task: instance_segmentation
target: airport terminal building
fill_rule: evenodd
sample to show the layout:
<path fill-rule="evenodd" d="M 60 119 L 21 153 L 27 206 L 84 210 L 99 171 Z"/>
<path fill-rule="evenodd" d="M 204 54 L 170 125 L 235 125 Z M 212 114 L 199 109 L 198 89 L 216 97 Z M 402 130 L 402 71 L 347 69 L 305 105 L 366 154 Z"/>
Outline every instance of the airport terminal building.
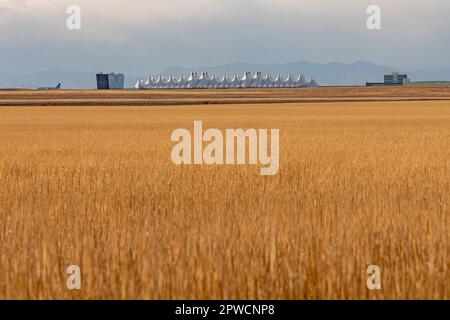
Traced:
<path fill-rule="evenodd" d="M 167 81 L 163 75 L 156 76 L 150 75 L 146 81 L 140 79 L 135 86 L 136 89 L 177 89 L 192 88 L 211 89 L 264 88 L 288 88 L 315 87 L 319 85 L 312 76 L 308 82 L 304 75 L 300 74 L 297 79 L 292 73 L 286 78 L 279 74 L 275 79 L 269 74 L 263 76 L 262 72 L 259 70 L 254 74 L 247 72 L 242 76 L 236 74 L 232 79 L 226 74 L 220 78 L 216 75 L 210 76 L 208 72 L 204 72 L 200 75 L 193 71 L 189 76 L 182 75 L 178 78 L 172 74 Z"/>

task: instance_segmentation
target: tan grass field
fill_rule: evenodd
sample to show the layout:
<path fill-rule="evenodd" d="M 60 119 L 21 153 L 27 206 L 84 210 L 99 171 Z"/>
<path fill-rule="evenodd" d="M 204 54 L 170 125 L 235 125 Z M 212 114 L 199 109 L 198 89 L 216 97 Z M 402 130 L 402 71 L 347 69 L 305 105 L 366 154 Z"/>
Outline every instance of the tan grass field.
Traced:
<path fill-rule="evenodd" d="M 0 107 L 0 299 L 387 299 L 450 299 L 450 204 L 450 101 L 356 102 L 187 106 L 117 107 Z M 225 128 L 280 128 L 280 172 L 272 177 L 259 176 L 259 166 L 174 166 L 170 159 L 171 148 L 170 133 L 177 128 L 192 128 L 193 120 L 202 120 L 204 127 Z M 73 264 L 82 268 L 82 288 L 79 292 L 66 289 L 66 267 Z M 371 264 L 380 265 L 382 273 L 382 291 L 370 291 L 366 288 L 367 268 Z"/>

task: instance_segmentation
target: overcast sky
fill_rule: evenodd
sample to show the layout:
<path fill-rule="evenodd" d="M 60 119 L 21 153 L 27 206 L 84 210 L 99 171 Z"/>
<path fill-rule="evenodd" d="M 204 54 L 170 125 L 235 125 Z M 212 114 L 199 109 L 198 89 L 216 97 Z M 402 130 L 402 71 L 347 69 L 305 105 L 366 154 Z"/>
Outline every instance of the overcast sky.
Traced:
<path fill-rule="evenodd" d="M 49 69 L 86 70 L 113 70 L 137 74 L 160 71 L 172 65 L 195 66 L 217 65 L 232 62 L 251 62 L 255 63 L 305 61 L 316 62 L 351 62 L 363 60 L 409 70 L 450 68 L 450 0 L 241 0 L 19 0 L 0 0 L 0 70 L 16 72 L 32 72 Z M 372 3 L 382 8 L 382 31 L 369 31 L 366 26 L 366 9 Z M 73 4 L 81 8 L 81 30 L 67 30 L 67 7 Z"/>

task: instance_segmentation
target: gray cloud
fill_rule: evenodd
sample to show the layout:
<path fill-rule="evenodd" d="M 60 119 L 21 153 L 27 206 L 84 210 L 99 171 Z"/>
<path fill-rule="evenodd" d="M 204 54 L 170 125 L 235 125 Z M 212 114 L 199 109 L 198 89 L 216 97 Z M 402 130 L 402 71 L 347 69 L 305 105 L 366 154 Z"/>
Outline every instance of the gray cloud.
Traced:
<path fill-rule="evenodd" d="M 345 62 L 364 60 L 411 69 L 449 67 L 450 41 L 449 26 L 450 4 L 448 0 L 375 0 L 318 0 L 314 1 L 292 0 L 150 0 L 133 0 L 129 1 L 107 0 L 0 0 L 0 39 L 2 46 L 0 53 L 0 69 L 24 72 L 56 68 L 90 70 L 119 70 L 135 73 L 157 72 L 171 65 L 212 65 L 235 61 L 242 61 L 262 63 L 305 60 L 318 62 L 339 61 Z M 374 2 L 382 8 L 383 29 L 379 31 L 367 31 L 366 26 L 366 7 Z M 66 9 L 69 4 L 78 4 L 82 10 L 82 28 L 79 32 L 66 30 Z"/>

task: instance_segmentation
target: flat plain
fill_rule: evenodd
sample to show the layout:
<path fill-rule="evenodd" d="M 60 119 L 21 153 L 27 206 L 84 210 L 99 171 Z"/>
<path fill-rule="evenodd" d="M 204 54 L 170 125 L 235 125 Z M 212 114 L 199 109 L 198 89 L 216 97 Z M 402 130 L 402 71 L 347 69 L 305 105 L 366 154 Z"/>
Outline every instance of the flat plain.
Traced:
<path fill-rule="evenodd" d="M 424 299 L 450 299 L 450 223 L 450 87 L 399 88 L 330 88 L 265 90 L 83 91 L 0 91 L 0 141 L 0 299 L 7 299 Z M 193 120 L 202 120 L 205 128 L 280 128 L 280 172 L 274 176 L 266 177 L 259 175 L 259 166 L 175 166 L 171 161 L 171 132 L 179 127 L 192 130 Z M 82 271 L 82 289 L 73 291 L 66 289 L 66 267 L 79 264 Z M 368 265 L 379 265 L 382 273 L 382 291 L 369 291 L 366 286 Z"/>

